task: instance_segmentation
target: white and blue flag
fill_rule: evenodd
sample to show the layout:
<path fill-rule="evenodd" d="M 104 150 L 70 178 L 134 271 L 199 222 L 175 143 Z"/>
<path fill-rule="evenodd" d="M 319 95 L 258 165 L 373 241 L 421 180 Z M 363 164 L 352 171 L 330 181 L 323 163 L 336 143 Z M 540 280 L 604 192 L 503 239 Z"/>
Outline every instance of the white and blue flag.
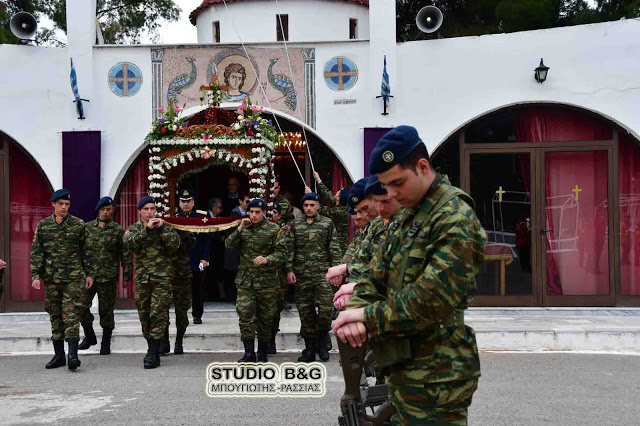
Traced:
<path fill-rule="evenodd" d="M 387 67 L 386 54 L 384 57 L 384 63 L 382 79 L 381 90 L 381 97 L 382 97 L 386 100 L 391 94 L 391 90 L 389 80 L 389 76 L 387 72 Z"/>

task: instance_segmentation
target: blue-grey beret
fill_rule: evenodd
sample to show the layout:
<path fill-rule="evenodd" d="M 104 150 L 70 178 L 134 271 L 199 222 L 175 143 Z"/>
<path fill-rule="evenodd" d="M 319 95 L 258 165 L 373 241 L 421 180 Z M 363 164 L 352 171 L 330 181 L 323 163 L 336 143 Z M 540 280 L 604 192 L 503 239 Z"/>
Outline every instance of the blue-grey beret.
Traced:
<path fill-rule="evenodd" d="M 366 177 L 359 180 L 354 184 L 350 190 L 349 199 L 349 206 L 354 209 L 361 201 L 365 199 L 367 195 L 365 192 L 366 186 L 368 182 L 369 178 Z"/>
<path fill-rule="evenodd" d="M 397 164 L 419 144 L 422 143 L 417 131 L 414 127 L 402 125 L 395 128 L 386 133 L 378 142 L 371 154 L 369 161 L 369 171 L 371 175 L 379 174 L 388 170 Z"/>
<path fill-rule="evenodd" d="M 309 192 L 311 193 L 306 193 L 302 198 L 301 203 L 303 203 L 306 201 L 315 201 L 319 202 L 320 200 L 320 199 L 317 193 L 313 192 Z"/>
<path fill-rule="evenodd" d="M 343 206 L 348 204 L 349 195 L 350 193 L 350 189 L 345 187 L 346 188 L 342 188 L 339 193 L 340 205 L 342 205 Z"/>
<path fill-rule="evenodd" d="M 383 195 L 388 194 L 386 189 L 379 180 L 377 175 L 372 175 L 374 176 L 370 176 L 369 180 L 365 189 L 366 194 Z"/>
<path fill-rule="evenodd" d="M 259 208 L 263 210 L 266 210 L 266 202 L 262 199 L 258 198 L 254 198 L 249 202 L 248 207 L 249 209 L 254 208 Z"/>
<path fill-rule="evenodd" d="M 282 213 L 282 208 L 281 204 L 277 203 L 276 202 L 274 206 L 275 210 L 279 213 Z"/>
<path fill-rule="evenodd" d="M 155 205 L 154 199 L 150 196 L 146 196 L 139 200 L 139 201 L 137 204 L 137 209 L 139 210 L 143 208 L 144 206 L 145 205 L 150 203 Z"/>
<path fill-rule="evenodd" d="M 103 207 L 106 206 L 113 205 L 113 200 L 112 198 L 107 196 L 108 197 L 102 197 L 98 202 L 95 209 L 98 210 Z"/>
<path fill-rule="evenodd" d="M 58 200 L 71 200 L 71 192 L 67 189 L 59 189 L 53 193 L 50 199 L 51 202 L 54 202 Z"/>

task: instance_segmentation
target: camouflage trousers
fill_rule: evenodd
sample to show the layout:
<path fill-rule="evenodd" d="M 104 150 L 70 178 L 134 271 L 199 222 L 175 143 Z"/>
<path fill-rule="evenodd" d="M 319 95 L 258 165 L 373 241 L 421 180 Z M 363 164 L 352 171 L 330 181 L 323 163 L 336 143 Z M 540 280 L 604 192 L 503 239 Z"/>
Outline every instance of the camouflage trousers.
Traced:
<path fill-rule="evenodd" d="M 82 306 L 79 313 L 80 324 L 92 324 L 94 320 L 94 315 L 89 311 L 94 297 L 97 292 L 99 305 L 98 310 L 100 318 L 100 326 L 104 329 L 114 329 L 115 325 L 114 316 L 114 311 L 117 289 L 115 282 L 94 282 L 93 286 L 89 289 L 82 287 Z"/>
<path fill-rule="evenodd" d="M 252 286 L 248 288 L 238 288 L 237 293 L 236 308 L 239 318 L 239 323 L 242 339 L 254 339 L 257 333 L 258 340 L 267 341 L 271 339 L 271 327 L 276 310 L 278 297 L 280 296 L 280 291 L 278 286 L 256 288 Z"/>
<path fill-rule="evenodd" d="M 295 301 L 299 313 L 301 324 L 301 328 L 300 333 L 303 338 L 314 338 L 320 333 L 327 333 L 331 328 L 331 312 L 333 305 L 333 292 L 330 285 L 324 279 L 324 277 L 311 279 L 309 278 L 298 278 L 295 291 Z"/>
<path fill-rule="evenodd" d="M 275 332 L 279 331 L 279 326 L 281 317 L 281 313 L 284 308 L 285 303 L 285 299 L 288 293 L 290 285 L 284 277 L 280 279 L 280 284 L 278 288 L 278 294 L 276 304 L 275 312 L 272 325 L 272 331 Z"/>
<path fill-rule="evenodd" d="M 171 297 L 171 286 L 168 282 L 152 281 L 147 282 L 136 282 L 135 297 L 135 301 L 145 339 L 159 340 L 163 337 L 168 324 L 168 310 Z"/>
<path fill-rule="evenodd" d="M 45 283 L 45 311 L 49 314 L 51 325 L 53 341 L 72 340 L 79 339 L 79 318 L 78 313 L 81 307 L 82 300 L 81 289 L 84 283 L 84 279 L 78 281 L 63 283 Z"/>
<path fill-rule="evenodd" d="M 172 283 L 172 297 L 176 318 L 176 328 L 186 330 L 189 324 L 188 315 L 188 311 L 191 306 L 191 281 L 185 284 L 181 283 Z"/>
<path fill-rule="evenodd" d="M 387 382 L 389 400 L 398 411 L 392 418 L 393 425 L 412 425 L 416 424 L 427 425 L 438 425 L 467 426 L 468 409 L 471 403 L 473 394 L 477 388 L 478 379 L 413 385 L 395 385 Z"/>

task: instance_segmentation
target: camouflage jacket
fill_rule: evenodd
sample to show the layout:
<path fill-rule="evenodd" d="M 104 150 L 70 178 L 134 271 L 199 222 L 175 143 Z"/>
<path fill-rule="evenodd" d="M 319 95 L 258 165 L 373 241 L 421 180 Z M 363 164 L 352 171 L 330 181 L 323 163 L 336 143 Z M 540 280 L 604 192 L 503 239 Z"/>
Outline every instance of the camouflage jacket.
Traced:
<path fill-rule="evenodd" d="M 173 276 L 173 271 L 172 258 L 179 246 L 180 242 L 180 238 L 175 230 L 167 225 L 164 225 L 157 229 L 151 230 L 144 225 L 141 220 L 129 226 L 124 236 L 124 241 L 128 249 L 135 254 L 135 280 L 137 283 L 155 281 L 171 283 Z"/>
<path fill-rule="evenodd" d="M 336 199 L 334 195 L 322 182 L 317 184 L 322 206 L 319 213 L 328 217 L 333 221 L 338 233 L 338 239 L 342 253 L 345 253 L 349 244 L 348 240 L 350 220 L 349 210 L 348 206 L 336 205 Z"/>
<path fill-rule="evenodd" d="M 357 283 L 363 292 L 376 295 L 377 289 L 387 287 L 386 300 L 375 302 L 364 309 L 365 324 L 375 343 L 376 363 L 379 359 L 380 349 L 392 348 L 397 354 L 404 350 L 404 355 L 392 359 L 402 362 L 391 363 L 390 382 L 405 384 L 465 380 L 480 377 L 480 366 L 474 330 L 464 324 L 462 314 L 476 290 L 476 279 L 483 261 L 486 235 L 472 207 L 473 202 L 468 195 L 451 185 L 445 176 L 438 175 L 421 201 L 416 207 L 402 211 L 393 222 L 383 243 L 376 252 L 367 272 L 363 273 Z"/>
<path fill-rule="evenodd" d="M 173 268 L 174 276 L 173 283 L 186 285 L 191 283 L 192 275 L 192 266 L 190 258 L 190 250 L 196 246 L 197 240 L 196 235 L 190 232 L 176 230 L 180 240 L 179 246 L 175 253 Z"/>
<path fill-rule="evenodd" d="M 342 263 L 349 264 L 358 251 L 359 246 L 362 242 L 366 236 L 370 222 L 368 222 L 363 229 L 357 229 L 352 241 L 349 245 L 347 249 L 344 253 L 344 255 L 342 259 Z"/>
<path fill-rule="evenodd" d="M 286 262 L 286 272 L 294 272 L 297 277 L 319 279 L 324 280 L 328 268 L 341 263 L 341 253 L 336 234 L 335 224 L 328 218 L 317 214 L 313 219 L 304 217 L 290 222 L 291 228 L 287 233 L 290 248 Z"/>
<path fill-rule="evenodd" d="M 85 224 L 87 234 L 85 246 L 85 260 L 87 267 L 87 274 L 92 277 L 97 282 L 115 282 L 119 280 L 119 268 L 121 264 L 123 268 L 123 279 L 127 281 L 131 280 L 132 268 L 132 256 L 123 243 L 124 230 L 119 224 L 112 220 L 104 223 L 102 228 L 98 219 L 96 219 Z"/>
<path fill-rule="evenodd" d="M 87 275 L 85 268 L 83 253 L 86 239 L 86 232 L 83 220 L 68 214 L 59 226 L 56 222 L 53 214 L 52 215 L 38 222 L 31 249 L 31 266 L 32 280 L 42 279 L 46 282 L 69 282 L 84 279 Z"/>
<path fill-rule="evenodd" d="M 286 246 L 283 232 L 278 225 L 265 219 L 255 227 L 251 226 L 240 232 L 236 229 L 225 241 L 226 248 L 240 250 L 241 256 L 239 270 L 235 281 L 237 288 L 264 287 L 275 287 L 279 286 L 278 272 L 286 257 Z M 266 258 L 268 263 L 264 265 L 255 265 L 252 260 L 261 255 Z"/>
<path fill-rule="evenodd" d="M 280 204 L 281 208 L 281 215 L 284 220 L 285 224 L 294 219 L 293 210 L 291 205 L 288 200 L 283 197 L 282 195 L 278 195 L 274 200 L 274 204 Z"/>

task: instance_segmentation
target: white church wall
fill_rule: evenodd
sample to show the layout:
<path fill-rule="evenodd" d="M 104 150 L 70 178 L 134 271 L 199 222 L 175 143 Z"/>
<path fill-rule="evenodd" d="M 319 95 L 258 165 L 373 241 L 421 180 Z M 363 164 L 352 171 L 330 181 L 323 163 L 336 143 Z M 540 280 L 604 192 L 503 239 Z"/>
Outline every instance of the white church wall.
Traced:
<path fill-rule="evenodd" d="M 349 39 L 349 18 L 358 18 L 357 39 L 369 39 L 369 28 L 368 7 L 338 1 L 320 0 L 280 0 L 277 4 L 270 0 L 259 0 L 257 1 L 244 1 L 228 4 L 228 9 L 222 4 L 215 5 L 202 12 L 197 19 L 197 27 L 198 43 L 213 43 L 213 22 L 220 21 L 221 43 L 238 43 L 272 42 L 276 42 L 276 14 L 289 14 L 289 41 L 294 42 L 317 41 L 341 41 Z"/>
<path fill-rule="evenodd" d="M 39 164 L 54 188 L 62 186 L 62 143 L 61 130 L 71 130 L 76 120 L 75 109 L 69 81 L 70 64 L 67 50 L 29 46 L 0 45 L 0 104 L 0 130 L 12 138 L 27 151 Z"/>
<path fill-rule="evenodd" d="M 135 156 L 140 150 L 149 131 L 153 117 L 152 104 L 152 74 L 151 53 L 149 47 L 112 47 L 97 47 L 94 52 L 94 71 L 96 92 L 99 98 L 98 109 L 95 113 L 99 118 L 102 132 L 102 151 L 101 194 L 114 196 L 119 184 Z M 111 91 L 108 85 L 108 74 L 111 68 L 121 62 L 131 62 L 141 70 L 143 77 L 143 82 L 141 88 L 135 95 L 126 97 L 118 96 Z"/>
<path fill-rule="evenodd" d="M 573 105 L 598 112 L 630 130 L 637 138 L 640 134 L 640 56 L 636 54 L 640 49 L 640 24 L 633 20 L 490 36 L 445 39 L 406 43 L 398 46 L 399 84 L 394 88 L 399 110 L 393 120 L 398 124 L 410 124 L 417 127 L 428 148 L 432 151 L 449 136 L 465 124 L 489 112 L 511 104 L 534 102 L 552 102 Z M 541 57 L 550 69 L 547 81 L 540 85 L 534 79 L 534 69 L 538 66 Z"/>

